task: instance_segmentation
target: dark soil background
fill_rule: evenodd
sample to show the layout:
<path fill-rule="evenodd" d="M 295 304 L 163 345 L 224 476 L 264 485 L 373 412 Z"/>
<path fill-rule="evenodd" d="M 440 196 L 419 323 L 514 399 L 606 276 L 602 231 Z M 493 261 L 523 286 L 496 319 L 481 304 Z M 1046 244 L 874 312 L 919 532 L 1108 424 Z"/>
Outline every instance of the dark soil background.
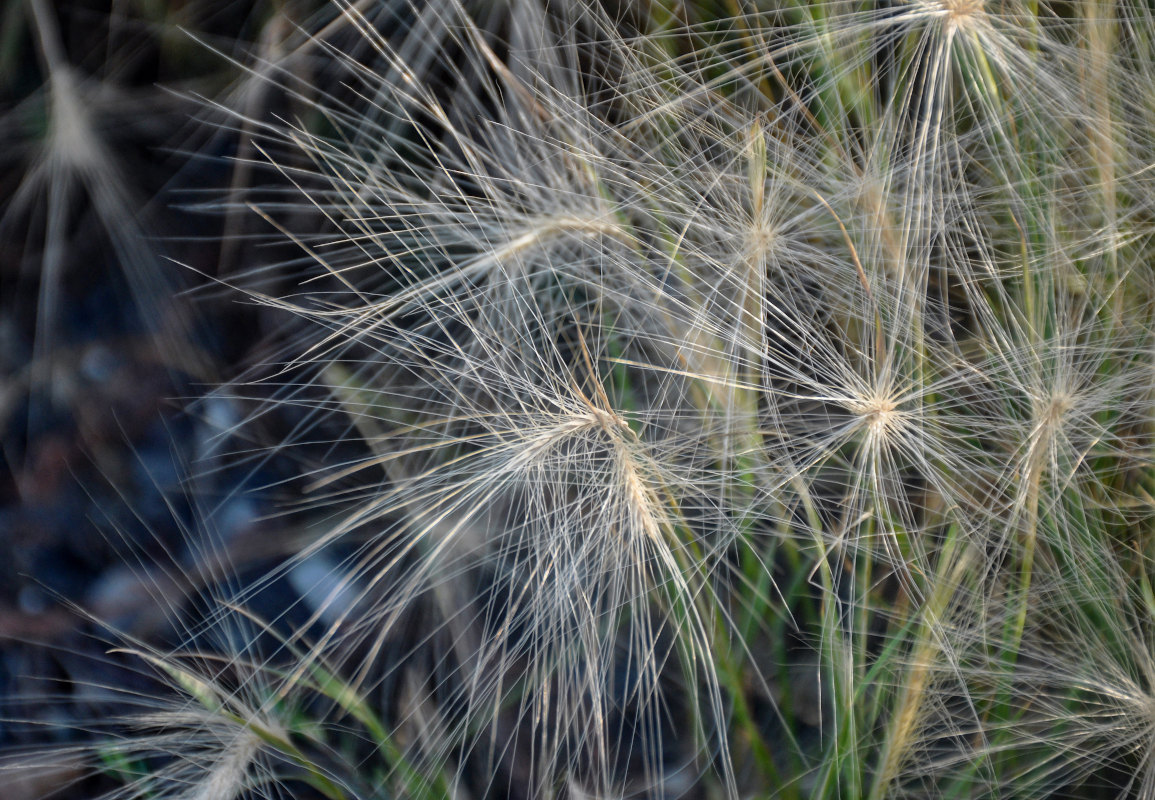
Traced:
<path fill-rule="evenodd" d="M 114 687 L 147 690 L 154 677 L 136 672 L 127 657 L 109 651 L 127 636 L 162 647 L 178 645 L 195 622 L 196 597 L 223 574 L 208 544 L 224 548 L 232 576 L 259 573 L 286 548 L 277 492 L 261 489 L 288 477 L 271 456 L 243 461 L 226 455 L 245 448 L 261 453 L 260 426 L 247 426 L 243 443 L 231 430 L 249 412 L 244 403 L 213 390 L 269 358 L 283 323 L 221 282 L 286 257 L 283 251 L 260 244 L 270 227 L 253 213 L 201 209 L 228 199 L 251 179 L 239 160 L 251 157 L 245 126 L 214 109 L 217 102 L 255 117 L 290 110 L 273 90 L 243 69 L 301 34 L 289 21 L 309 22 L 323 3 L 198 1 L 32 2 L 9 0 L 0 9 L 0 747 L 8 765 L 19 762 L 21 749 L 83 740 L 78 720 L 121 711 Z M 0 774 L 0 797 L 9 800 L 95 796 L 115 785 L 107 775 L 83 768 L 64 750 L 35 770 Z M 275 582 L 263 590 L 265 603 L 283 608 L 292 602 L 291 590 Z"/>

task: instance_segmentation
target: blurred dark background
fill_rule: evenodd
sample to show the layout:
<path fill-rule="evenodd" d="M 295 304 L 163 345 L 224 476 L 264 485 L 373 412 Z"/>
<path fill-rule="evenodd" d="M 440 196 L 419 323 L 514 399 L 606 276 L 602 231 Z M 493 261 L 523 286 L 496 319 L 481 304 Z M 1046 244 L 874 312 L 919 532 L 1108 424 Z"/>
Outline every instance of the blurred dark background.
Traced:
<path fill-rule="evenodd" d="M 118 713 L 116 688 L 146 687 L 153 677 L 131 671 L 126 658 L 108 650 L 125 635 L 164 647 L 186 636 L 172 627 L 198 592 L 219 578 L 222 549 L 234 576 L 276 558 L 284 538 L 272 535 L 280 523 L 262 519 L 278 502 L 264 487 L 282 479 L 272 458 L 237 464 L 223 455 L 260 443 L 239 441 L 234 430 L 247 410 L 214 388 L 266 360 L 280 322 L 227 286 L 230 277 L 286 256 L 260 242 L 270 229 L 257 215 L 226 205 L 250 179 L 251 133 L 241 117 L 216 111 L 227 107 L 253 119 L 291 110 L 258 70 L 293 51 L 324 6 L 321 2 L 125 0 L 62 2 L 7 0 L 0 11 L 0 732 L 0 749 L 65 745 L 83 737 L 76 720 L 93 718 L 94 708 Z M 109 777 L 83 769 L 62 749 L 60 757 L 26 773 L 0 773 L 0 797 L 10 800 L 96 796 L 109 787 Z"/>

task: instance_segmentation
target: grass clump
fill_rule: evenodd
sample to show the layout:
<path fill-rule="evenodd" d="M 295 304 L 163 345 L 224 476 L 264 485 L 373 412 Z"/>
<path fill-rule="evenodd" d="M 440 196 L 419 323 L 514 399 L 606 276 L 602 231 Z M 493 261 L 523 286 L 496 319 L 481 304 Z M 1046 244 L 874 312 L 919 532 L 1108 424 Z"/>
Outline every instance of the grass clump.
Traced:
<path fill-rule="evenodd" d="M 651 3 L 630 6 L 510 0 L 503 3 L 337 4 L 335 15 L 281 62 L 261 63 L 250 76 L 298 103 L 295 119 L 236 115 L 233 123 L 255 137 L 244 170 L 276 184 L 214 205 L 221 212 L 253 208 L 299 255 L 226 278 L 259 303 L 291 316 L 265 377 L 222 388 L 253 411 L 240 433 L 279 416 L 291 421 L 263 460 L 295 456 L 305 480 L 298 510 L 309 531 L 256 588 L 287 574 L 297 581 L 306 618 L 288 629 L 245 608 L 258 589 L 239 583 L 208 617 L 210 629 L 247 629 L 273 651 L 257 658 L 235 637 L 213 658 L 133 648 L 187 700 L 178 710 L 141 716 L 145 729 L 103 753 L 152 752 L 122 796 L 265 797 L 1155 797 L 1152 634 L 1152 233 L 1155 18 L 1146 4 L 1125 2 Z M 166 759 L 169 731 L 189 730 L 205 745 Z M 323 93 L 289 65 L 322 63 Z"/>

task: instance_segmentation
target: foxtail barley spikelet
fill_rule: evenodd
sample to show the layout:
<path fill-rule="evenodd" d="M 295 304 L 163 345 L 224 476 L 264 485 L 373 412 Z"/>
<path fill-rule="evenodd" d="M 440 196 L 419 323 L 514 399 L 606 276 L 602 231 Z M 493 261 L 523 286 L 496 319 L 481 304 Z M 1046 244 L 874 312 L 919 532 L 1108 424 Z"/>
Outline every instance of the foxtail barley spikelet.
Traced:
<path fill-rule="evenodd" d="M 555 8 L 525 0 L 502 29 L 485 29 L 470 10 L 449 1 L 421 11 L 422 42 L 380 34 L 352 5 L 343 12 L 375 48 L 382 67 L 348 61 L 349 79 L 371 116 L 347 104 L 318 106 L 344 138 L 272 126 L 271 135 L 302 148 L 312 167 L 282 169 L 328 222 L 311 235 L 291 234 L 323 270 L 330 293 L 258 298 L 312 322 L 321 333 L 293 361 L 294 376 L 279 400 L 347 416 L 365 444 L 362 457 L 319 475 L 317 506 L 348 500 L 354 509 L 316 547 L 357 541 L 345 578 L 357 591 L 315 647 L 360 654 L 355 686 L 370 693 L 385 674 L 406 673 L 441 714 L 437 744 L 423 762 L 459 775 L 479 761 L 499 769 L 502 792 L 659 793 L 715 770 L 723 794 L 770 785 L 785 795 L 891 796 L 904 793 L 968 728 L 948 717 L 968 708 L 976 726 L 988 718 L 972 681 L 971 642 L 1013 654 L 1031 633 L 1036 576 L 1064 552 L 1129 524 L 1123 512 L 1147 468 L 1149 342 L 1133 328 L 1150 320 L 1146 188 L 1150 138 L 1136 94 L 1103 91 L 1122 80 L 1149 86 L 1139 9 L 968 2 L 749 6 L 722 20 L 704 6 L 613 15 L 596 5 Z M 385 657 L 400 625 L 424 614 L 452 644 L 432 677 L 415 676 L 408 656 Z M 823 702 L 796 708 L 779 682 L 806 658 L 817 659 Z M 667 720 L 681 704 L 695 722 L 681 735 Z M 957 706 L 938 695 L 944 681 L 965 693 Z M 510 765 L 524 749 L 530 768 Z"/>
<path fill-rule="evenodd" d="M 269 458 L 296 454 L 304 472 L 309 541 L 240 601 L 285 571 L 303 586 L 309 619 L 291 634 L 260 624 L 279 656 L 259 661 L 234 647 L 228 670 L 209 677 L 168 652 L 143 655 L 201 705 L 149 720 L 199 730 L 203 753 L 157 770 L 205 799 L 307 786 L 324 797 L 803 797 L 1152 796 L 1152 710 L 1152 232 L 1155 18 L 1147 5 L 1126 2 L 634 3 L 438 2 L 414 6 L 339 2 L 339 16 L 305 45 L 335 78 L 318 100 L 280 68 L 254 69 L 300 106 L 294 121 L 236 117 L 281 188 L 250 204 L 301 257 L 236 279 L 254 300 L 291 318 L 267 380 L 231 389 L 260 397 L 248 426 L 282 414 L 289 421 Z M 213 619 L 256 618 L 233 599 Z M 333 43 L 355 31 L 355 53 Z"/>

